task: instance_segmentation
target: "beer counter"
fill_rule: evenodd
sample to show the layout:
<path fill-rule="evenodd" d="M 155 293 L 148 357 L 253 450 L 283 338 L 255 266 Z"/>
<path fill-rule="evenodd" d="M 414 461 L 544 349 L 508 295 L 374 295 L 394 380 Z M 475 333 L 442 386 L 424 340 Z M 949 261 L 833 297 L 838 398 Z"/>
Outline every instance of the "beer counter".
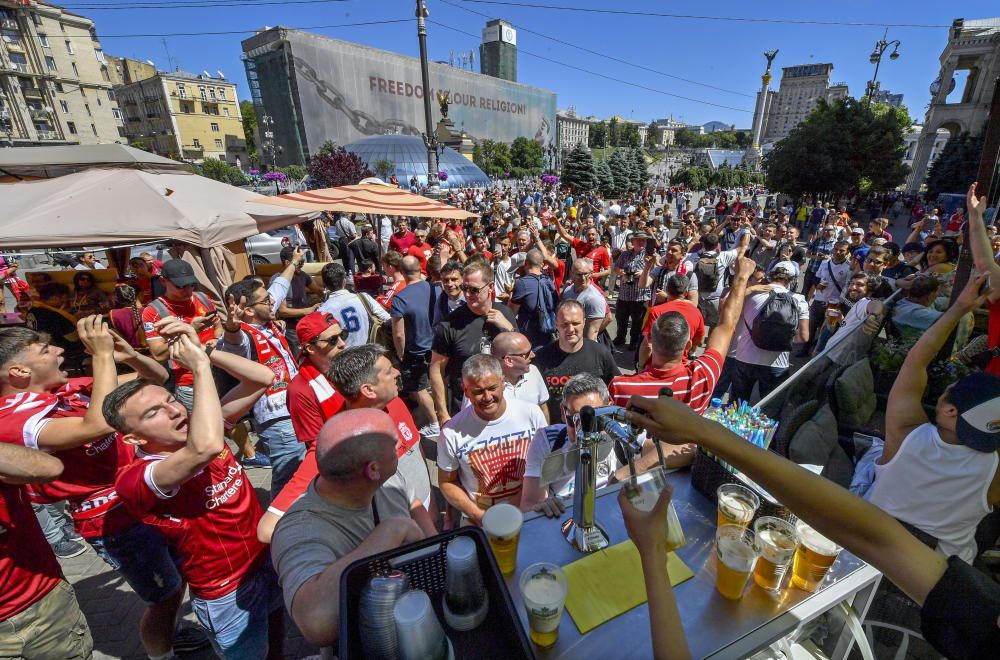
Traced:
<path fill-rule="evenodd" d="M 727 600 L 716 591 L 715 558 L 716 506 L 692 487 L 689 469 L 667 475 L 673 490 L 673 500 L 688 542 L 675 553 L 695 575 L 673 588 L 691 653 L 696 658 L 747 658 L 827 612 L 833 613 L 831 631 L 821 649 L 832 660 L 846 658 L 854 642 L 845 624 L 841 603 L 851 606 L 858 617 L 863 621 L 882 574 L 847 551 L 842 551 L 816 593 L 809 593 L 787 586 L 775 595 L 756 586 L 752 578 L 741 600 Z M 534 648 L 539 658 L 643 658 L 652 656 L 647 604 L 643 604 L 581 635 L 569 612 L 563 612 L 556 644 L 548 649 Z M 506 581 L 525 630 L 530 630 L 517 579 L 523 569 L 536 562 L 549 562 L 563 567 L 585 557 L 564 539 L 559 527 L 572 513 L 571 502 L 561 519 L 549 519 L 539 514 L 527 514 L 521 530 L 516 570 Z M 598 492 L 596 500 L 596 518 L 608 533 L 612 545 L 628 540 L 617 499 L 619 484 Z"/>

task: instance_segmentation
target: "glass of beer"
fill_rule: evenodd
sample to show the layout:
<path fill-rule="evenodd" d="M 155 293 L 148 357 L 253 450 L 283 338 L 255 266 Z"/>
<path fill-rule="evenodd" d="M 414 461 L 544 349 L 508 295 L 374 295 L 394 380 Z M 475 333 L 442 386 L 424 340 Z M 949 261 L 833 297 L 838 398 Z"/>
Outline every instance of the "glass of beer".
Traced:
<path fill-rule="evenodd" d="M 487 536 L 501 571 L 505 577 L 511 577 L 515 571 L 520 532 L 523 521 L 523 515 L 517 507 L 506 503 L 500 503 L 489 508 L 484 515 L 482 521 L 482 527 Z"/>
<path fill-rule="evenodd" d="M 528 617 L 531 640 L 541 648 L 549 648 L 556 643 L 568 588 L 565 575 L 561 568 L 553 564 L 544 562 L 531 565 L 522 572 L 519 581 L 521 593 Z"/>
<path fill-rule="evenodd" d="M 657 503 L 661 492 L 666 483 L 666 471 L 662 468 L 655 468 L 636 476 L 630 476 L 624 484 L 625 494 L 636 509 L 640 511 L 647 512 L 653 509 Z M 686 545 L 686 538 L 674 505 L 670 500 L 666 511 L 667 527 L 665 546 L 668 551 L 673 551 Z"/>
<path fill-rule="evenodd" d="M 754 528 L 756 539 L 761 551 L 754 573 L 754 579 L 757 585 L 768 591 L 776 591 L 780 590 L 787 568 L 793 557 L 798 541 L 798 536 L 793 525 L 779 518 L 767 516 L 762 516 L 755 521 Z"/>
<path fill-rule="evenodd" d="M 741 598 L 759 555 L 759 549 L 755 542 L 754 532 L 742 525 L 729 524 L 718 527 L 716 535 L 716 552 L 717 566 L 716 587 L 720 594 L 729 599 L 736 600 Z"/>
<path fill-rule="evenodd" d="M 823 536 L 801 520 L 796 525 L 796 529 L 799 539 L 799 545 L 794 554 L 791 585 L 804 591 L 815 592 L 826 573 L 841 551 L 841 547 L 832 541 Z"/>
<path fill-rule="evenodd" d="M 760 504 L 758 496 L 748 488 L 737 484 L 724 484 L 718 488 L 717 493 L 718 510 L 717 515 L 717 526 L 734 525 L 748 526 Z"/>

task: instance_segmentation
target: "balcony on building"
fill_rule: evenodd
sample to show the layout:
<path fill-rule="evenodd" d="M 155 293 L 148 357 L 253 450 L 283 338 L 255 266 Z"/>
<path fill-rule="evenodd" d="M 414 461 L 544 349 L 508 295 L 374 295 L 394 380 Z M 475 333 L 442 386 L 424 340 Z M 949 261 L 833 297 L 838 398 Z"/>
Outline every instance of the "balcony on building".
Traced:
<path fill-rule="evenodd" d="M 37 87 L 33 86 L 26 86 L 21 86 L 21 91 L 23 96 L 27 99 L 36 99 L 40 100 L 44 99 L 43 93 L 41 89 Z"/>

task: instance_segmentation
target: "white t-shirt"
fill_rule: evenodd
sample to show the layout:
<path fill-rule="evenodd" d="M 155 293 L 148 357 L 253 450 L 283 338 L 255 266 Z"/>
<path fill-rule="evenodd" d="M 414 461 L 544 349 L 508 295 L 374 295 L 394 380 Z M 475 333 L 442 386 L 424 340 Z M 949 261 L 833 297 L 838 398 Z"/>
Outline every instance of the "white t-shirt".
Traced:
<path fill-rule="evenodd" d="M 835 264 L 831 259 L 827 259 L 819 268 L 816 274 L 819 279 L 819 283 L 825 285 L 824 289 L 817 288 L 814 297 L 814 301 L 824 303 L 840 299 L 850 279 L 852 270 L 850 260 L 846 259 L 842 264 Z"/>
<path fill-rule="evenodd" d="M 520 378 L 516 384 L 505 382 L 504 396 L 506 400 L 516 399 L 539 405 L 545 404 L 549 398 L 549 393 L 545 382 L 538 369 L 533 365 L 529 365 L 529 371 Z M 462 408 L 470 406 L 471 402 L 463 394 Z"/>
<path fill-rule="evenodd" d="M 739 255 L 736 249 L 724 251 L 718 252 L 716 261 L 719 271 L 718 283 L 714 292 L 706 292 L 699 295 L 699 299 L 710 300 L 718 300 L 721 296 L 724 286 L 725 279 L 724 272 L 738 260 Z M 690 253 L 685 256 L 685 259 L 692 261 L 695 266 L 700 259 L 702 253 Z"/>
<path fill-rule="evenodd" d="M 347 348 L 364 345 L 368 343 L 370 328 L 369 316 L 358 295 L 365 296 L 368 306 L 376 317 L 387 323 L 391 322 L 391 318 L 384 308 L 365 293 L 356 294 L 344 289 L 330 294 L 326 301 L 320 305 L 317 311 L 331 314 L 337 318 L 342 328 L 350 333 L 345 343 Z"/>
<path fill-rule="evenodd" d="M 754 344 L 751 338 L 751 330 L 754 320 L 764 307 L 769 296 L 769 292 L 761 292 L 746 299 L 732 342 L 736 347 L 732 357 L 744 363 L 781 368 L 787 368 L 789 364 L 789 352 L 771 351 L 761 349 Z M 797 293 L 792 295 L 797 304 L 800 322 L 809 319 L 809 306 L 804 297 Z M 774 286 L 773 291 L 788 293 L 788 289 L 781 286 Z"/>
<path fill-rule="evenodd" d="M 438 467 L 445 472 L 459 471 L 459 481 L 472 498 L 483 509 L 498 501 L 519 502 L 524 470 L 524 462 L 532 437 L 537 430 L 546 426 L 546 421 L 538 405 L 514 399 L 507 400 L 505 413 L 496 420 L 487 421 L 480 418 L 472 406 L 462 409 L 442 428 L 438 441 Z"/>
<path fill-rule="evenodd" d="M 527 454 L 524 473 L 525 477 L 540 477 L 543 464 L 552 451 L 552 443 L 557 433 L 548 434 L 543 427 L 534 434 Z M 597 464 L 596 489 L 604 488 L 613 474 L 622 466 L 612 448 L 607 456 Z M 571 496 L 574 492 L 575 474 L 564 479 L 552 482 L 548 486 L 549 491 L 556 496 L 563 498 Z M 559 452 L 566 453 L 577 448 L 576 444 L 567 437 Z M 565 425 L 559 424 L 547 427 L 554 430 L 565 429 Z"/>

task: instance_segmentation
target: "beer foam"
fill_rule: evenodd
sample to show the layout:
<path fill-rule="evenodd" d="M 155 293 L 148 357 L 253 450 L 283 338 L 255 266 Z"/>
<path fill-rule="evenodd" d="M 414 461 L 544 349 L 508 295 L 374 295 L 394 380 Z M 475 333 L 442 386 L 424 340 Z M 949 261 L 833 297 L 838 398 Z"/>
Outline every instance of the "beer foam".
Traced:
<path fill-rule="evenodd" d="M 837 554 L 839 550 L 839 545 L 824 536 L 811 527 L 805 524 L 800 521 L 796 528 L 799 535 L 801 544 L 805 546 L 810 550 L 824 556 L 832 556 Z"/>
<path fill-rule="evenodd" d="M 757 557 L 755 550 L 739 539 L 724 536 L 718 539 L 718 555 L 722 562 L 729 568 L 734 571 L 748 573 L 752 570 Z"/>
<path fill-rule="evenodd" d="M 764 529 L 759 532 L 757 536 L 760 542 L 762 549 L 762 556 L 769 561 L 776 564 L 781 564 L 787 561 L 795 549 L 796 545 L 795 541 L 782 532 L 770 529 Z"/>
<path fill-rule="evenodd" d="M 738 495 L 730 494 L 724 494 L 719 496 L 719 505 L 724 515 L 735 520 L 742 521 L 747 521 L 752 518 L 755 510 L 753 503 L 749 502 Z"/>
<path fill-rule="evenodd" d="M 522 596 L 533 603 L 542 606 L 556 607 L 565 598 L 566 592 L 564 586 L 557 581 L 546 575 L 535 575 L 522 586 Z"/>

